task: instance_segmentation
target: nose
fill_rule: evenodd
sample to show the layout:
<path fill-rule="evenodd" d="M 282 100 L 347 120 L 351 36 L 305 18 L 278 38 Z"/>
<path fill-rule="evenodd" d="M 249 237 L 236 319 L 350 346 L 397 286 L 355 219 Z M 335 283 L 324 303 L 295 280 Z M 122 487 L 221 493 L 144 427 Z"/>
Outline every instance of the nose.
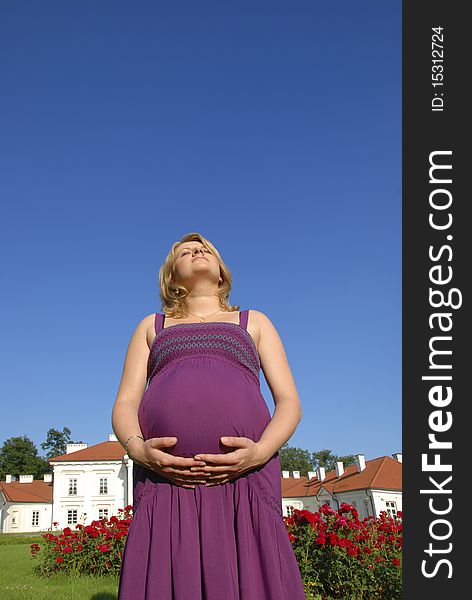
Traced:
<path fill-rule="evenodd" d="M 202 248 L 197 248 L 195 252 L 195 256 L 199 251 L 201 251 L 203 256 L 204 256 L 204 249 Z"/>

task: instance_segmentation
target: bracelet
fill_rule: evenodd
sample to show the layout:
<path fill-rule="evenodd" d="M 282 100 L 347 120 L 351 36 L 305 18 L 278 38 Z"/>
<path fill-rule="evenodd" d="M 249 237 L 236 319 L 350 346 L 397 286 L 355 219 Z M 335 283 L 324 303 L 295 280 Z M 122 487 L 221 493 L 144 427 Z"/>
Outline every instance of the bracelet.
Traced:
<path fill-rule="evenodd" d="M 135 437 L 139 437 L 140 438 L 144 441 L 145 441 L 143 437 L 140 435 L 131 435 L 126 441 L 124 445 L 125 447 L 126 452 L 128 453 L 127 445 L 130 440 Z"/>

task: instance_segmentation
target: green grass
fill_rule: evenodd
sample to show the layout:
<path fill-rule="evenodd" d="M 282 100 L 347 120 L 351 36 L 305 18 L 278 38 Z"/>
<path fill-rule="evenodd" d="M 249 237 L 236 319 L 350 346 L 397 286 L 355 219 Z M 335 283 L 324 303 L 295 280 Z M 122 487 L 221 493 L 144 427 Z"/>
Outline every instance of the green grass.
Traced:
<path fill-rule="evenodd" d="M 76 579 L 59 574 L 44 579 L 34 575 L 33 570 L 38 561 L 31 557 L 29 543 L 41 541 L 41 537 L 28 536 L 28 543 L 24 543 L 24 539 L 15 540 L 16 543 L 7 543 L 7 539 L 2 536 L 2 543 L 0 543 L 0 599 L 5 600 L 117 600 L 118 582 L 118 577 L 101 578 L 92 576 L 84 576 Z"/>
<path fill-rule="evenodd" d="M 7 534 L 1 534 L 0 539 L 0 600 L 117 600 L 118 584 L 118 577 L 101 578 L 94 576 L 83 576 L 75 579 L 59 573 L 49 578 L 43 578 L 36 576 L 33 572 L 33 567 L 39 563 L 39 559 L 32 559 L 30 552 L 30 543 L 42 543 L 42 537 L 34 534 L 22 536 Z M 307 600 L 319 600 L 321 596 L 313 596 L 307 593 Z"/>

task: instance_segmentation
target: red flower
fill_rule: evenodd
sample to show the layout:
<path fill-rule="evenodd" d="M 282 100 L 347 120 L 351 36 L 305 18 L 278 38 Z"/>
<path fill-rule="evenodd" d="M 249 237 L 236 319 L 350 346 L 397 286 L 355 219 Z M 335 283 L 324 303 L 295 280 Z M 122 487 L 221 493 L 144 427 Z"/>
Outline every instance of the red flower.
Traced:
<path fill-rule="evenodd" d="M 329 533 L 330 540 L 330 544 L 334 546 L 336 546 L 337 545 L 339 541 L 339 537 L 335 534 L 331 533 L 330 535 Z"/>
<path fill-rule="evenodd" d="M 62 563 L 63 562 L 63 558 L 60 556 L 59 555 L 56 559 L 57 564 L 58 563 Z"/>
<path fill-rule="evenodd" d="M 400 560 L 396 558 L 394 558 L 393 557 L 392 562 L 395 566 L 399 566 L 400 564 Z"/>

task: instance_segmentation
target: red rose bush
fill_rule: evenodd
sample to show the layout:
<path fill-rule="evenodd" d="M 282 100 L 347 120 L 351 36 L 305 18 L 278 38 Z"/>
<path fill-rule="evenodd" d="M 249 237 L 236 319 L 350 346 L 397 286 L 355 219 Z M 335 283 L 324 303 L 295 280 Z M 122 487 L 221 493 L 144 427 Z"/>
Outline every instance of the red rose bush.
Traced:
<path fill-rule="evenodd" d="M 383 511 L 379 518 L 369 517 L 360 522 L 355 506 L 343 503 L 337 511 L 324 504 L 317 513 L 295 509 L 290 517 L 283 518 L 297 558 L 308 599 L 316 597 L 325 600 L 399 600 L 401 596 L 402 516 L 400 511 L 394 519 Z M 32 558 L 42 561 L 34 568 L 37 574 L 45 576 L 60 572 L 70 575 L 119 575 L 126 538 L 132 519 L 133 506 L 129 505 L 118 511 L 122 515 L 93 521 L 88 525 L 76 524 L 74 530 L 67 526 L 61 533 L 50 532 L 43 534 L 44 543 L 42 549 L 38 543 L 30 545 Z"/>
<path fill-rule="evenodd" d="M 75 524 L 75 531 L 68 527 L 64 528 L 62 533 L 49 532 L 42 535 L 44 542 L 43 548 L 38 544 L 32 544 L 30 548 L 32 557 L 41 561 L 34 569 L 37 575 L 48 576 L 56 572 L 61 572 L 71 575 L 91 574 L 96 575 L 118 575 L 120 569 L 124 547 L 128 530 L 132 520 L 132 506 L 128 505 L 123 509 L 119 509 L 120 517 L 115 516 L 93 521 L 89 525 Z"/>
<path fill-rule="evenodd" d="M 315 513 L 305 510 L 294 509 L 291 517 L 283 517 L 296 555 L 307 594 L 325 599 L 376 600 L 398 600 L 401 596 L 402 513 L 398 512 L 395 518 L 389 516 L 385 511 L 381 512 L 379 518 L 369 517 L 360 522 L 355 506 L 343 503 L 337 511 L 325 504 Z"/>

